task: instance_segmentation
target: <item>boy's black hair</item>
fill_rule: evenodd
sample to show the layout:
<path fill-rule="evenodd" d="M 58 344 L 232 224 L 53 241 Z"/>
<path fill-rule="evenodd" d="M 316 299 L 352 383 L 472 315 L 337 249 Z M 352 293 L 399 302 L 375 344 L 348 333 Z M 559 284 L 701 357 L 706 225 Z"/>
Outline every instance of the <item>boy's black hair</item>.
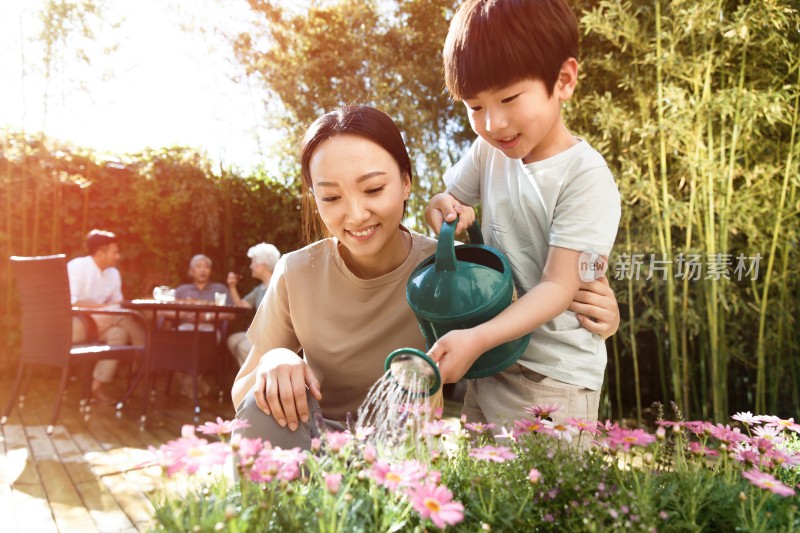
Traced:
<path fill-rule="evenodd" d="M 576 16 L 565 0 L 467 0 L 459 8 L 451 21 L 443 52 L 446 87 L 456 100 L 469 99 L 486 90 L 501 88 L 526 79 L 542 80 L 551 96 L 563 64 L 568 58 L 578 58 L 578 28 Z"/>

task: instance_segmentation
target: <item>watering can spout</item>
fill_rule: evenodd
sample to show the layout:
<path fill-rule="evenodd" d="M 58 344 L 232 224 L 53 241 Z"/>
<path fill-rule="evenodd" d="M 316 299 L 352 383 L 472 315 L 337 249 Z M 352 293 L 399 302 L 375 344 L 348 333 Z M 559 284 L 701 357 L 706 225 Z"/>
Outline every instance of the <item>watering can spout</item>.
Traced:
<path fill-rule="evenodd" d="M 421 351 L 413 348 L 401 348 L 390 353 L 385 362 L 385 369 L 398 384 L 409 393 L 419 396 L 432 396 L 441 388 L 441 377 L 437 366 L 430 357 Z"/>

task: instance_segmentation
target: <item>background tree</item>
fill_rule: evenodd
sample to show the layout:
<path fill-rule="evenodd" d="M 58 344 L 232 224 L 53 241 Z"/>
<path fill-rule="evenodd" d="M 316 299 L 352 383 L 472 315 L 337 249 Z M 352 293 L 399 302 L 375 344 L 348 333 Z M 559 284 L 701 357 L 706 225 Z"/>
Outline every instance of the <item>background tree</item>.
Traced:
<path fill-rule="evenodd" d="M 281 8 L 278 2 L 251 0 L 250 5 L 261 21 L 259 34 L 243 33 L 235 38 L 235 52 L 250 74 L 262 80 L 265 87 L 281 106 L 277 126 L 286 132 L 286 142 L 279 147 L 288 179 L 297 176 L 297 145 L 306 126 L 321 114 L 341 105 L 356 103 L 371 105 L 383 110 L 395 119 L 408 145 L 417 174 L 411 203 L 412 225 L 418 220 L 432 187 L 440 189 L 442 172 L 456 160 L 470 142 L 463 111 L 445 94 L 441 66 L 441 49 L 447 29 L 446 22 L 458 2 L 451 0 L 406 0 L 395 2 L 348 0 L 315 4 L 302 14 Z"/>

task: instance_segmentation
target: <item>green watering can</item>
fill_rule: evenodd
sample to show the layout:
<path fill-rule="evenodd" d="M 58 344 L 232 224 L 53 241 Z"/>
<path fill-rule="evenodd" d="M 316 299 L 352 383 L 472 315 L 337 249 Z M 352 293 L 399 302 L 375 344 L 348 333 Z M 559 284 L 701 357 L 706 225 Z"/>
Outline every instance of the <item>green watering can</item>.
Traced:
<path fill-rule="evenodd" d="M 437 339 L 452 330 L 470 328 L 490 320 L 511 304 L 514 298 L 514 288 L 510 263 L 501 252 L 484 244 L 477 221 L 468 230 L 472 244 L 454 246 L 454 233 L 456 221 L 442 224 L 435 254 L 427 258 L 414 269 L 407 283 L 406 290 L 407 300 L 417 319 L 429 349 Z M 517 361 L 528 345 L 530 338 L 529 334 L 493 348 L 479 357 L 465 375 L 467 379 L 483 378 L 503 371 Z"/>

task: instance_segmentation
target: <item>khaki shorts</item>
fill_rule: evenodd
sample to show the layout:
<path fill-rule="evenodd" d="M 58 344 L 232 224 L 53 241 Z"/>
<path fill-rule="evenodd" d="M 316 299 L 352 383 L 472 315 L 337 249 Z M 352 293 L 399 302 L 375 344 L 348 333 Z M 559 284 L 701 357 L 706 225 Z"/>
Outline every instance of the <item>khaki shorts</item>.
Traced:
<path fill-rule="evenodd" d="M 516 363 L 501 373 L 481 379 L 469 380 L 462 411 L 469 422 L 495 423 L 495 434 L 499 433 L 503 426 L 513 431 L 513 421 L 534 416 L 525 411 L 526 407 L 549 404 L 557 404 L 562 407 L 549 417 L 555 422 L 562 422 L 568 418 L 576 418 L 590 422 L 597 421 L 599 408 L 600 392 L 552 379 Z"/>

